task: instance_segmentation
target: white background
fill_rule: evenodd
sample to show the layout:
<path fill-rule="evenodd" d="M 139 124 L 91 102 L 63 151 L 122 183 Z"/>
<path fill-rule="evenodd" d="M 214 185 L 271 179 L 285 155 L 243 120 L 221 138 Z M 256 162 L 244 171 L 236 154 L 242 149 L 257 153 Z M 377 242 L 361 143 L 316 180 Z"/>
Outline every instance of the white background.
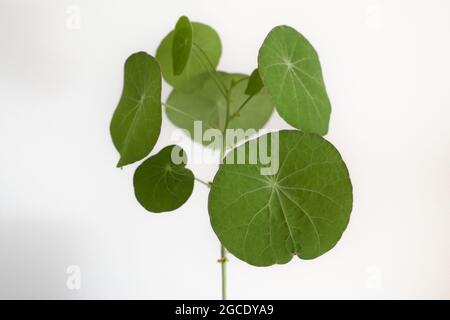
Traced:
<path fill-rule="evenodd" d="M 154 54 L 159 42 L 182 14 L 213 26 L 221 36 L 223 47 L 220 69 L 248 73 L 255 67 L 258 49 L 269 30 L 279 24 L 291 25 L 308 37 L 319 53 L 333 110 L 328 138 L 340 150 L 349 168 L 354 188 L 354 207 L 350 223 L 342 239 L 332 251 L 313 261 L 294 259 L 289 264 L 267 268 L 255 268 L 232 257 L 229 266 L 229 298 L 450 298 L 450 1 L 316 1 L 241 1 L 214 1 L 48 0 L 34 1 L 0 0 L 0 298 L 220 298 L 219 244 L 210 226 L 207 210 L 207 189 L 198 183 L 189 202 L 173 213 L 155 215 L 147 212 L 135 201 L 132 186 L 133 165 L 120 170 L 114 167 L 119 157 L 109 137 L 109 122 L 121 92 L 124 60 L 132 53 L 141 50 Z M 71 264 L 81 267 L 81 290 L 68 290 L 66 270 Z M 195 175 L 206 180 L 213 178 L 216 166 L 192 165 Z M 155 151 L 169 143 L 174 127 L 164 118 L 163 131 Z M 288 127 L 275 113 L 267 127 L 276 129 Z M 73 14 L 80 9 L 80 29 L 73 20 Z M 170 88 L 164 87 L 164 97 Z"/>

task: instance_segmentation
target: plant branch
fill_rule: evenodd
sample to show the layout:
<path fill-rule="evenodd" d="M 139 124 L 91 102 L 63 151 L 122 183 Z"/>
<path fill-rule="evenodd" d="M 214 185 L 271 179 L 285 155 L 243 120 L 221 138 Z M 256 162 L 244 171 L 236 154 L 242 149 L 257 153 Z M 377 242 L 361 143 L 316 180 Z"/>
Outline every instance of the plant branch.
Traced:
<path fill-rule="evenodd" d="M 218 261 L 221 265 L 221 274 L 222 300 L 227 300 L 227 288 L 226 284 L 227 280 L 226 273 L 226 265 L 227 261 L 226 250 L 222 243 L 220 249 L 220 258 Z M 227 130 L 230 118 L 230 91 L 227 91 L 226 100 L 226 115 L 224 127 L 222 131 L 222 144 L 220 152 L 220 162 L 222 163 L 224 157 L 226 146 L 226 130 Z"/>
<path fill-rule="evenodd" d="M 225 151 L 226 147 L 226 131 L 228 127 L 229 123 L 230 119 L 231 120 L 230 116 L 231 92 L 232 91 L 227 91 L 226 100 L 226 113 L 224 126 L 222 132 L 222 143 L 221 154 L 221 158 L 220 160 L 222 161 Z"/>
<path fill-rule="evenodd" d="M 228 90 L 223 83 L 217 76 L 217 72 L 215 68 L 209 58 L 205 52 L 201 47 L 194 43 L 193 44 L 195 49 L 197 49 L 193 51 L 197 54 L 197 57 L 198 61 L 202 64 L 205 69 L 207 69 L 211 77 L 214 81 L 219 90 L 225 98 L 226 98 Z M 202 60 L 205 60 L 208 65 L 209 66 L 205 66 Z"/>
<path fill-rule="evenodd" d="M 239 116 L 239 115 L 241 111 L 254 96 L 255 95 L 252 95 L 248 97 L 234 113 L 229 116 L 230 120 L 229 118 L 230 121 L 236 117 Z"/>
<path fill-rule="evenodd" d="M 243 77 L 237 81 L 232 84 L 231 89 L 232 89 L 238 85 L 240 83 L 249 79 L 251 77 L 247 76 L 245 76 Z"/>
<path fill-rule="evenodd" d="M 167 108 L 168 109 L 172 110 L 181 114 L 184 116 L 185 116 L 191 120 L 195 121 L 199 121 L 199 119 L 194 117 L 188 113 L 172 105 L 166 103 L 162 101 L 161 100 L 161 104 Z M 202 124 L 208 129 L 216 129 L 214 128 L 213 128 L 207 124 Z"/>
<path fill-rule="evenodd" d="M 195 180 L 208 187 L 209 188 L 211 188 L 212 183 L 210 182 L 206 182 L 196 177 L 194 177 Z"/>
<path fill-rule="evenodd" d="M 227 259 L 226 254 L 226 250 L 222 244 L 221 245 L 220 250 L 220 254 L 221 258 L 217 261 L 220 263 L 221 263 L 221 269 L 222 289 L 222 300 L 226 300 L 227 298 L 227 288 L 226 284 L 227 280 L 226 273 L 226 264 L 228 260 Z"/>

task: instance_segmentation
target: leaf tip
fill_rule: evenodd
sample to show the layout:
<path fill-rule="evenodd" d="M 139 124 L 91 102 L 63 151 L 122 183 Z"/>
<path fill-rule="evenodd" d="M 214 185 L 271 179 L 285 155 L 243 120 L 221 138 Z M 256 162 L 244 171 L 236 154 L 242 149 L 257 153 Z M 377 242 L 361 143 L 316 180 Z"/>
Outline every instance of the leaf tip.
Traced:
<path fill-rule="evenodd" d="M 120 158 L 116 165 L 116 168 L 123 169 L 123 166 L 126 165 L 123 160 L 124 159 Z"/>

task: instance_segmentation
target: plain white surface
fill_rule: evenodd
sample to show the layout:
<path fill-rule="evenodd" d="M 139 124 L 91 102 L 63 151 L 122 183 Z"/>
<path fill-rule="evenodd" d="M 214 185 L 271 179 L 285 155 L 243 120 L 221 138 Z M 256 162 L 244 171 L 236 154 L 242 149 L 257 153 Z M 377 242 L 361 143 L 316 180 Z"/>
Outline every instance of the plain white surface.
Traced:
<path fill-rule="evenodd" d="M 313 261 L 302 261 L 296 258 L 286 265 L 257 269 L 231 257 L 228 275 L 229 298 L 293 298 L 450 298 L 450 18 L 450 1 L 283 1 L 210 1 L 50 0 L 34 1 L 0 0 L 0 214 L 0 298 L 187 298 L 214 299 L 220 297 L 219 244 L 209 224 L 206 187 L 197 184 L 189 202 L 173 213 L 157 215 L 147 213 L 134 198 L 131 179 L 136 165 L 120 170 L 115 168 L 118 156 L 109 137 L 109 122 L 121 92 L 124 60 L 133 52 L 143 50 L 153 54 L 161 40 L 182 14 L 213 26 L 221 36 L 223 47 L 220 69 L 248 73 L 255 67 L 258 49 L 269 30 L 279 24 L 290 24 L 309 38 L 319 53 L 333 110 L 328 138 L 340 150 L 349 168 L 354 188 L 354 207 L 350 224 L 342 239 L 332 251 Z M 81 290 L 68 290 L 66 268 L 75 264 L 81 268 Z M 165 118 L 161 137 L 154 151 L 169 143 L 173 127 Z M 190 166 L 198 177 L 212 180 L 216 166 Z M 268 128 L 288 128 L 275 114 Z M 71 18 L 80 9 L 80 29 Z"/>

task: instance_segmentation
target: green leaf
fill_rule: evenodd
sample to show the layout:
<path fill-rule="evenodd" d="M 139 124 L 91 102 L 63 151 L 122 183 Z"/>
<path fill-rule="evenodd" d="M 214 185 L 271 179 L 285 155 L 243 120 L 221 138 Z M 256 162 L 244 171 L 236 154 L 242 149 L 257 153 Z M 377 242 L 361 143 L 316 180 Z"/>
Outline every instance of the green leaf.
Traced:
<path fill-rule="evenodd" d="M 250 76 L 247 87 L 245 91 L 246 96 L 247 95 L 252 96 L 256 94 L 262 89 L 264 85 L 260 76 L 259 73 L 258 69 L 255 69 Z"/>
<path fill-rule="evenodd" d="M 195 49 L 196 46 L 200 47 L 206 55 L 215 69 L 218 65 L 221 54 L 221 44 L 219 36 L 214 29 L 204 24 L 192 22 L 192 37 L 193 47 L 183 71 L 180 75 L 174 75 L 172 51 L 174 35 L 174 31 L 170 32 L 162 41 L 156 52 L 156 57 L 161 66 L 163 76 L 166 82 L 176 89 L 188 92 L 192 91 L 202 84 L 209 76 L 207 72 L 209 67 L 206 61 L 201 60 L 198 53 Z"/>
<path fill-rule="evenodd" d="M 186 154 L 182 148 L 176 145 L 171 145 L 162 149 L 160 152 L 144 161 L 135 172 L 133 181 L 136 198 L 143 207 L 148 211 L 156 213 L 175 210 L 185 203 L 193 191 L 194 177 L 193 173 L 185 167 L 187 160 Z"/>
<path fill-rule="evenodd" d="M 277 111 L 284 120 L 294 127 L 305 131 L 325 135 L 328 131 L 329 120 L 331 111 L 331 107 L 322 76 L 321 68 L 318 56 L 312 45 L 296 30 L 287 26 L 277 26 L 269 33 L 259 51 L 258 62 L 259 71 L 264 84 L 274 99 Z"/>
<path fill-rule="evenodd" d="M 265 166 L 259 157 L 256 164 L 222 164 L 213 181 L 208 204 L 211 224 L 221 243 L 233 254 L 240 259 L 257 266 L 288 263 L 294 254 L 303 259 L 313 259 L 333 248 L 346 228 L 349 221 L 352 205 L 352 187 L 347 168 L 340 155 L 333 145 L 319 135 L 304 133 L 294 130 L 284 130 L 279 132 L 279 159 L 279 169 L 276 174 L 269 176 L 260 175 L 260 167 Z M 251 142 L 247 142 L 236 149 L 246 151 L 247 155 Z M 270 142 L 275 139 L 275 135 L 269 134 Z M 277 149 L 269 148 L 273 154 L 277 154 Z M 234 154 L 228 153 L 225 162 Z"/>
<path fill-rule="evenodd" d="M 174 89 L 168 98 L 166 106 L 166 112 L 168 117 L 174 124 L 180 128 L 188 130 L 192 139 L 209 146 L 219 148 L 220 144 L 214 143 L 214 141 L 206 141 L 198 137 L 194 137 L 194 121 L 202 121 L 202 136 L 206 129 L 222 130 L 225 124 L 226 114 L 226 100 L 210 77 L 205 83 L 203 87 L 196 91 L 190 94 Z M 233 129 L 259 129 L 263 127 L 270 117 L 273 111 L 273 105 L 270 97 L 265 90 L 262 90 L 249 101 L 239 114 L 229 122 L 228 128 Z M 230 114 L 235 113 L 248 97 L 245 93 L 248 80 L 247 76 L 240 74 L 231 74 L 219 72 L 218 77 L 229 89 L 234 81 L 235 84 L 230 95 L 231 100 L 230 109 Z M 232 145 L 234 141 L 229 141 L 228 145 Z"/>
<path fill-rule="evenodd" d="M 175 75 L 180 75 L 183 71 L 187 63 L 191 53 L 192 45 L 192 28 L 191 24 L 189 20 L 186 16 L 182 16 L 178 21 L 175 28 L 174 33 L 174 38 L 172 46 L 173 68 Z"/>
<path fill-rule="evenodd" d="M 158 139 L 160 132 L 162 118 L 161 117 L 161 75 L 158 62 L 151 56 L 144 52 L 139 52 L 130 56 L 125 62 L 124 75 L 124 84 L 121 98 L 112 118 L 110 126 L 110 131 L 113 142 L 120 155 L 120 159 L 117 165 L 119 167 L 135 162 L 144 158 L 150 153 Z"/>

